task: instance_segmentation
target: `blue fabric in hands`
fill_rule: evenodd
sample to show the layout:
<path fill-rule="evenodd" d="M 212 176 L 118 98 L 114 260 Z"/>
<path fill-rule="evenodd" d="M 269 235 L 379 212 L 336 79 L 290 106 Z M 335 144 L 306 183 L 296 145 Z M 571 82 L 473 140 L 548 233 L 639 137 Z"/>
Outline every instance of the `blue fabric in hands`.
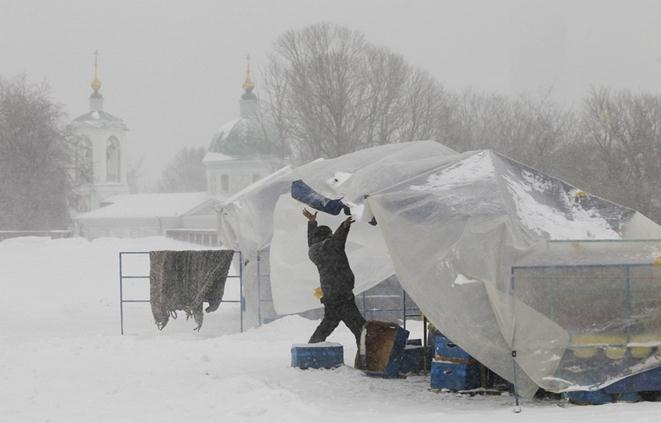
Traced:
<path fill-rule="evenodd" d="M 333 215 L 339 215 L 343 210 L 346 215 L 351 215 L 350 208 L 343 203 L 340 199 L 330 199 L 320 194 L 315 191 L 301 180 L 292 181 L 291 190 L 292 198 L 304 203 L 313 209 Z"/>

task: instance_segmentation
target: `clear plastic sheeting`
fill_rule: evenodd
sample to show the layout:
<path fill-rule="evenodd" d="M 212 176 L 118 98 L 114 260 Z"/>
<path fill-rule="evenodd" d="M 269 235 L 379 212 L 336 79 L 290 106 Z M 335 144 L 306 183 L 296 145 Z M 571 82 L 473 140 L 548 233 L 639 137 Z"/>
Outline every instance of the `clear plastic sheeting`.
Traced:
<path fill-rule="evenodd" d="M 311 294 L 319 278 L 307 257 L 306 220 L 299 214 L 303 206 L 289 197 L 289 183 L 299 178 L 327 198 L 343 198 L 359 221 L 349 234 L 348 255 L 356 275 L 357 293 L 365 290 L 394 271 L 402 287 L 435 326 L 479 361 L 514 384 L 523 396 L 531 396 L 539 386 L 554 392 L 600 388 L 632 374 L 658 366 L 661 355 L 659 282 L 661 265 L 659 242 L 650 239 L 661 238 L 661 228 L 638 212 L 587 193 L 489 150 L 457 153 L 435 142 L 425 141 L 375 147 L 329 160 L 318 160 L 261 181 L 228 203 L 221 214 L 221 239 L 232 241 L 233 248 L 258 250 L 270 245 L 270 277 L 274 307 L 280 313 L 300 312 L 319 305 Z M 319 214 L 320 222 L 335 228 L 342 218 Z M 374 216 L 377 226 L 367 224 Z"/>
<path fill-rule="evenodd" d="M 563 346 L 554 359 L 554 371 L 540 372 L 541 366 L 526 366 L 538 371 L 535 378 L 543 388 L 554 392 L 597 389 L 617 380 L 661 364 L 661 261 L 661 240 L 635 241 L 589 241 L 549 242 L 546 247 L 518 262 L 512 269 L 512 289 L 516 299 L 542 313 L 545 318 L 556 322 L 563 330 L 562 339 L 545 339 L 544 344 L 535 346 L 525 341 L 525 334 L 519 336 L 519 327 L 515 325 L 514 344 L 517 350 L 541 349 L 545 346 Z"/>
<path fill-rule="evenodd" d="M 275 204 L 280 195 L 290 189 L 292 168 L 288 166 L 247 187 L 230 198 L 219 211 L 218 235 L 224 247 L 241 252 L 242 261 L 243 294 L 245 307 L 244 318 L 244 324 L 247 328 L 259 325 L 266 318 L 274 318 L 275 314 L 271 303 L 267 301 L 270 285 L 268 284 L 269 264 L 267 251 L 273 231 L 273 213 Z"/>
<path fill-rule="evenodd" d="M 333 159 L 313 162 L 295 169 L 294 174 L 319 193 L 329 198 L 342 198 L 344 203 L 349 205 L 357 222 L 353 224 L 347 241 L 346 250 L 355 278 L 354 293 L 358 294 L 373 287 L 394 274 L 394 270 L 384 241 L 378 229 L 368 223 L 372 216 L 362 216 L 363 205 L 366 195 L 414 176 L 425 163 L 431 168 L 435 159 L 457 155 L 454 151 L 433 141 L 420 141 L 408 143 L 386 145 L 356 152 Z M 281 196 L 275 207 L 273 224 L 274 230 L 271 245 L 271 272 L 270 277 L 275 310 L 281 314 L 297 313 L 321 307 L 320 302 L 313 295 L 313 290 L 319 286 L 318 272 L 308 257 L 307 232 L 307 220 L 300 214 L 305 205 L 293 200 L 288 192 Z M 320 224 L 330 226 L 334 231 L 346 216 L 341 215 L 336 217 L 319 212 L 318 219 Z M 420 161 L 420 166 L 414 169 L 407 165 L 414 161 Z"/>
<path fill-rule="evenodd" d="M 406 178 L 414 176 L 416 171 L 406 165 L 412 160 L 457 154 L 455 151 L 434 141 L 415 141 L 406 143 L 384 145 L 362 150 L 329 160 L 318 159 L 297 168 L 288 166 L 258 181 L 239 192 L 225 202 L 219 212 L 219 236 L 224 246 L 238 250 L 245 254 L 251 255 L 270 245 L 274 227 L 273 214 L 278 198 L 284 194 L 289 194 L 293 180 L 301 179 L 319 193 L 330 198 L 343 198 L 351 204 L 354 215 L 363 208 L 358 205 L 363 203 L 365 194 L 391 185 Z"/>
<path fill-rule="evenodd" d="M 307 230 L 307 220 L 301 215 L 302 205 L 287 194 L 280 196 L 274 215 L 274 232 L 271 247 L 271 282 L 273 299 L 276 312 L 280 314 L 290 314 L 318 308 L 322 305 L 313 295 L 313 290 L 319 286 L 318 271 L 308 257 Z M 354 293 L 361 293 L 373 287 L 394 274 L 394 270 L 383 239 L 376 228 L 363 221 L 353 223 L 345 248 L 355 279 Z M 345 215 L 333 216 L 319 212 L 317 218 L 320 225 L 329 225 L 334 231 L 346 217 Z"/>
<path fill-rule="evenodd" d="M 227 200 L 218 213 L 219 221 L 218 235 L 224 247 L 238 251 L 249 257 L 253 257 L 261 250 L 267 247 L 270 243 L 273 231 L 273 213 L 275 205 L 280 195 L 290 189 L 293 171 L 291 166 L 287 166 L 247 187 Z"/>
<path fill-rule="evenodd" d="M 598 198 L 491 151 L 477 151 L 438 159 L 436 169 L 421 171 L 419 176 L 369 196 L 366 204 L 378 222 L 401 284 L 425 314 L 443 333 L 485 365 L 517 385 L 522 395 L 530 397 L 539 386 L 556 392 L 584 387 L 587 377 L 592 378 L 588 386 L 602 386 L 632 373 L 632 369 L 623 364 L 609 371 L 594 367 L 587 373 L 563 371 L 563 358 L 574 342 L 566 321 L 572 316 L 566 313 L 562 319 L 550 315 L 547 307 L 539 304 L 555 303 L 546 294 L 531 283 L 512 279 L 511 267 L 528 257 L 544 257 L 548 239 L 624 239 L 633 233 L 657 236 L 659 227 L 635 211 Z M 593 305 L 589 295 L 584 295 L 573 306 L 591 309 Z M 638 371 L 657 366 L 655 360 L 636 364 Z M 565 294 L 571 299 L 571 291 L 586 288 L 565 283 Z M 620 319 L 621 315 L 613 311 L 612 320 Z M 607 294 L 593 291 L 593 298 Z M 516 365 L 512 359 L 512 351 L 516 351 Z M 528 289 L 518 288 L 525 283 Z"/>
<path fill-rule="evenodd" d="M 219 237 L 225 247 L 242 251 L 245 267 L 244 279 L 247 325 L 256 325 L 263 302 L 261 294 L 266 284 L 270 284 L 275 310 L 280 313 L 297 313 L 322 306 L 313 296 L 311 291 L 319 284 L 317 271 L 307 257 L 306 222 L 300 211 L 305 206 L 290 199 L 291 181 L 301 179 L 319 193 L 330 198 L 341 198 L 350 205 L 354 217 L 359 220 L 352 229 L 347 246 L 352 267 L 356 275 L 356 294 L 366 290 L 393 274 L 391 261 L 385 255 L 385 245 L 376 228 L 366 225 L 361 219 L 365 194 L 388 186 L 415 175 L 418 170 L 409 168 L 407 164 L 413 160 L 420 160 L 457 154 L 453 150 L 433 141 L 417 141 L 405 143 L 385 145 L 355 152 L 333 159 L 325 160 L 319 159 L 294 169 L 287 167 L 251 185 L 228 200 L 219 211 Z M 259 251 L 265 251 L 274 240 L 270 253 L 271 267 L 258 266 Z M 340 222 L 320 213 L 320 222 L 334 227 Z M 276 204 L 281 197 L 285 198 L 281 204 L 289 209 L 276 211 Z M 284 236 L 274 237 L 274 228 Z M 274 221 L 274 213 L 279 217 Z"/>

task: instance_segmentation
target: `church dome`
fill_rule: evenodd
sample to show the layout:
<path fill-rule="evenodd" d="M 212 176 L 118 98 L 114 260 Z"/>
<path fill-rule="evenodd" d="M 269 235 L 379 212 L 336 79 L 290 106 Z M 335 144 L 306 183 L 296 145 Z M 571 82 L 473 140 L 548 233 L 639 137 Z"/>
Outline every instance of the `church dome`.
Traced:
<path fill-rule="evenodd" d="M 275 154 L 272 142 L 269 138 L 270 130 L 255 119 L 245 118 L 239 118 L 231 121 L 222 126 L 215 134 L 209 147 L 209 152 L 218 153 L 237 158 L 251 158 L 256 157 L 271 156 Z"/>
<path fill-rule="evenodd" d="M 209 147 L 209 153 L 216 153 L 235 158 L 246 159 L 272 157 L 278 155 L 274 140 L 272 126 L 262 118 L 258 98 L 253 91 L 256 86 L 250 77 L 249 58 L 246 70 L 246 77 L 242 87 L 244 91 L 239 102 L 240 108 L 239 118 L 228 122 L 216 132 Z"/>

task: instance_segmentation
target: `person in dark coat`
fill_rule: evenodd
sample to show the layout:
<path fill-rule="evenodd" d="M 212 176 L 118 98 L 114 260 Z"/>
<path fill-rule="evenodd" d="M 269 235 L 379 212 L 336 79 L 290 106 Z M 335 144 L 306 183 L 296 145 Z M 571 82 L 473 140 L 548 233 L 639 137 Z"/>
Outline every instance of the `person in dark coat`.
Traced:
<path fill-rule="evenodd" d="M 318 226 L 316 219 L 317 213 L 312 214 L 304 208 L 303 214 L 308 220 L 308 235 L 309 257 L 318 269 L 322 294 L 321 301 L 324 305 L 324 316 L 321 322 L 311 337 L 308 343 L 316 343 L 325 341 L 342 320 L 356 338 L 357 345 L 359 343 L 362 329 L 366 322 L 356 305 L 353 292 L 354 284 L 354 275 L 350 267 L 345 251 L 346 240 L 351 226 L 354 221 L 351 217 L 347 218 L 337 229 L 334 233 L 328 226 Z"/>

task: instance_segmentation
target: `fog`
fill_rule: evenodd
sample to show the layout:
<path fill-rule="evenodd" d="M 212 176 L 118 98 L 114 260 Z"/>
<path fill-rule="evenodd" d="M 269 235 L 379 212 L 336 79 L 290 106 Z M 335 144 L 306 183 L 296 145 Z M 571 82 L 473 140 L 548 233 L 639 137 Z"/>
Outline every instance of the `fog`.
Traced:
<path fill-rule="evenodd" d="M 316 1 L 306 0 L 266 1 L 125 1 L 91 2 L 87 0 L 62 1 L 0 0 L 0 75 L 7 77 L 24 72 L 31 81 L 49 80 L 54 98 L 63 104 L 70 119 L 88 111 L 89 84 L 92 77 L 93 50 L 100 50 L 101 93 L 105 96 L 105 110 L 124 119 L 130 129 L 129 146 L 132 157 L 145 156 L 144 170 L 148 179 L 155 180 L 166 162 L 183 146 L 207 146 L 216 128 L 237 115 L 247 53 L 253 58 L 257 95 L 260 89 L 260 66 L 264 64 L 274 39 L 285 30 L 323 21 L 340 24 L 364 32 L 368 40 L 403 54 L 410 63 L 425 68 L 450 90 L 469 88 L 506 94 L 543 93 L 568 106 L 578 101 L 592 84 L 658 93 L 661 89 L 661 2 L 655 1 L 439 1 Z"/>

